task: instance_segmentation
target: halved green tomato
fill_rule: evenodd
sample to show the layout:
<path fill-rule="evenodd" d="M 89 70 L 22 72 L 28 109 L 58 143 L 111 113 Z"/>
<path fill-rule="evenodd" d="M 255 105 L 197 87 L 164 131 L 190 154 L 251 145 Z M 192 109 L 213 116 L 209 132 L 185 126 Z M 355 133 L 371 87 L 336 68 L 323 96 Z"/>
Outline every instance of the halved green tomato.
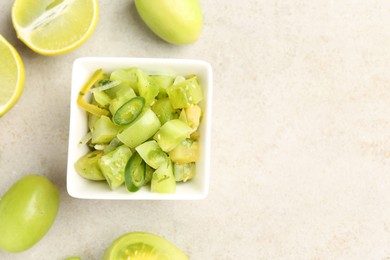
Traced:
<path fill-rule="evenodd" d="M 155 114 L 156 114 L 160 121 L 162 125 L 166 123 L 167 121 L 178 118 L 178 111 L 172 107 L 172 105 L 169 99 L 170 98 L 163 98 L 161 99 L 157 99 L 151 108 Z"/>
<path fill-rule="evenodd" d="M 172 163 L 169 159 L 168 162 L 162 165 L 153 173 L 151 181 L 151 192 L 161 193 L 172 194 L 176 192 L 176 185 L 175 176 L 174 176 Z"/>
<path fill-rule="evenodd" d="M 79 158 L 74 165 L 74 167 L 77 173 L 81 176 L 87 179 L 92 180 L 105 180 L 105 178 L 103 174 L 100 169 L 98 162 L 101 157 L 103 156 L 103 152 L 101 151 L 93 151 Z"/>
<path fill-rule="evenodd" d="M 174 119 L 165 123 L 157 132 L 154 137 L 158 144 L 164 152 L 169 152 L 172 150 L 189 136 L 194 130 L 184 122 L 179 119 Z"/>
<path fill-rule="evenodd" d="M 139 154 L 145 162 L 147 164 L 153 168 L 156 169 L 158 168 L 169 159 L 167 155 L 159 146 L 155 140 L 150 140 L 136 147 L 135 149 Z"/>
<path fill-rule="evenodd" d="M 125 234 L 115 240 L 111 245 L 105 252 L 102 260 L 125 260 L 129 259 L 136 260 L 188 260 L 189 258 L 178 248 L 170 242 L 162 237 L 150 233 L 142 232 L 132 232 Z"/>
<path fill-rule="evenodd" d="M 120 129 L 118 126 L 113 123 L 112 122 L 110 118 L 106 116 L 100 116 L 100 118 L 96 120 L 96 121 L 93 126 L 91 131 L 92 133 L 92 140 L 91 140 L 93 144 L 102 144 L 109 143 L 118 133 Z"/>
<path fill-rule="evenodd" d="M 202 89 L 198 82 L 196 77 L 192 77 L 180 83 L 174 84 L 167 88 L 167 93 L 172 104 L 173 108 L 177 109 L 180 108 L 185 108 L 199 103 L 203 98 L 203 94 Z"/>
<path fill-rule="evenodd" d="M 117 138 L 123 143 L 131 148 L 134 148 L 142 143 L 146 141 L 151 137 L 157 132 L 161 125 L 160 121 L 153 111 L 149 108 L 144 112 L 141 113 L 137 119 L 126 127 L 122 132 L 117 135 Z"/>

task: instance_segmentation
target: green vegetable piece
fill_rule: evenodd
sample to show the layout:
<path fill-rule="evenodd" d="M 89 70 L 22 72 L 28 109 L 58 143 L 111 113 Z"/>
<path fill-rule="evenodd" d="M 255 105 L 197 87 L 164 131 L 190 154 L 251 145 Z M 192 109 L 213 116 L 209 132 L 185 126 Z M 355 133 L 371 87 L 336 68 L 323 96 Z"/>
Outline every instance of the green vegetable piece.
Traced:
<path fill-rule="evenodd" d="M 139 260 L 143 259 L 156 260 L 189 260 L 189 258 L 178 248 L 173 244 L 167 240 L 162 237 L 150 233 L 142 232 L 131 232 L 123 235 L 114 240 L 111 245 L 105 250 L 102 260 L 133 260 L 137 259 Z"/>
<path fill-rule="evenodd" d="M 127 69 L 121 69 L 113 71 L 110 76 L 110 80 L 113 81 L 117 80 L 121 82 L 119 85 L 107 91 L 110 95 L 114 96 L 118 96 L 117 93 L 120 89 L 130 87 L 136 92 L 134 93 L 138 93 L 137 80 L 138 82 L 137 75 L 137 68 L 129 68 Z"/>
<path fill-rule="evenodd" d="M 140 16 L 147 26 L 157 35 L 165 41 L 175 44 L 187 44 L 195 42 L 200 36 L 203 23 L 203 19 L 202 12 L 199 0 L 182 0 L 173 2 L 169 0 L 148 1 L 142 0 L 135 0 L 134 2 L 137 10 Z"/>
<path fill-rule="evenodd" d="M 151 75 L 150 77 L 150 81 L 154 82 L 159 88 L 159 92 L 157 96 L 157 99 L 159 99 L 167 97 L 167 88 L 171 86 L 172 85 L 174 81 L 174 77 L 173 76 L 165 75 Z"/>
<path fill-rule="evenodd" d="M 113 123 L 109 117 L 105 116 L 101 116 L 95 123 L 91 131 L 92 131 L 92 143 L 97 144 L 104 144 L 108 143 L 116 136 L 120 129 L 120 128 Z"/>
<path fill-rule="evenodd" d="M 176 191 L 176 183 L 175 178 L 173 172 L 173 168 L 172 163 L 169 159 L 168 162 L 160 166 L 153 174 L 151 182 L 151 190 L 152 192 L 161 193 L 175 193 Z"/>
<path fill-rule="evenodd" d="M 96 122 L 100 117 L 100 116 L 95 115 L 88 112 L 87 111 L 88 128 L 91 132 Z"/>
<path fill-rule="evenodd" d="M 81 258 L 79 257 L 72 256 L 74 257 L 68 257 L 64 260 L 81 260 Z"/>
<path fill-rule="evenodd" d="M 193 161 L 192 163 L 181 164 L 175 163 L 174 166 L 174 173 L 176 182 L 185 182 L 191 179 L 195 176 L 196 172 L 196 165 Z"/>
<path fill-rule="evenodd" d="M 140 144 L 144 142 L 153 136 L 157 132 L 161 125 L 161 124 L 155 113 L 150 109 L 148 109 L 144 112 L 134 121 L 126 128 L 122 132 L 117 135 L 117 138 L 123 143 L 132 148 L 134 148 Z"/>
<path fill-rule="evenodd" d="M 111 98 L 103 91 L 94 91 L 93 94 L 94 99 L 97 103 L 99 106 L 104 107 L 108 107 L 111 101 Z"/>
<path fill-rule="evenodd" d="M 199 85 L 196 77 L 192 77 L 184 81 L 173 85 L 167 88 L 167 92 L 173 107 L 175 109 L 188 107 L 194 104 L 198 104 L 203 98 L 203 94 L 201 86 Z"/>
<path fill-rule="evenodd" d="M 93 180 L 97 181 L 101 180 L 105 180 L 105 178 L 103 174 L 100 169 L 98 162 L 101 157 L 103 156 L 103 152 L 101 151 L 93 151 L 81 157 L 80 157 L 74 165 L 74 167 L 77 173 L 84 178 L 89 180 Z"/>
<path fill-rule="evenodd" d="M 125 179 L 124 173 L 126 164 L 132 155 L 132 153 L 130 149 L 123 144 L 113 151 L 101 157 L 98 162 L 102 172 L 111 189 L 113 190 L 117 188 L 124 183 Z"/>
<path fill-rule="evenodd" d="M 139 95 L 145 98 L 145 103 L 146 105 L 150 105 L 154 102 L 155 98 L 158 94 L 159 90 L 159 86 L 153 81 L 149 80 L 149 76 L 142 72 L 141 70 L 137 70 L 138 82 L 138 89 Z"/>
<path fill-rule="evenodd" d="M 42 176 L 30 174 L 23 177 L 13 184 L 3 196 L 0 201 L 0 250 L 13 253 L 21 252 L 30 248 L 41 240 L 49 230 L 56 218 L 59 206 L 59 192 L 57 187 L 48 179 Z M 7 255 L 2 254 L 3 258 Z"/>
<path fill-rule="evenodd" d="M 115 113 L 113 117 L 113 120 L 115 124 L 120 125 L 124 125 L 129 124 L 132 122 L 139 116 L 143 109 L 145 103 L 145 99 L 142 97 L 134 97 L 120 107 Z"/>
<path fill-rule="evenodd" d="M 197 161 L 199 158 L 199 145 L 197 141 L 189 140 L 191 139 L 186 139 L 177 146 L 171 151 L 169 153 L 169 157 L 173 162 L 183 164 Z"/>
<path fill-rule="evenodd" d="M 166 123 L 167 121 L 178 118 L 178 111 L 172 107 L 172 105 L 169 99 L 170 98 L 161 98 L 163 99 L 158 99 L 151 107 L 159 119 L 162 125 Z"/>
<path fill-rule="evenodd" d="M 134 153 L 128 161 L 125 168 L 125 183 L 127 190 L 131 192 L 135 192 L 139 190 L 140 187 L 144 185 L 145 181 L 145 168 L 146 166 L 140 155 L 138 153 Z"/>
<path fill-rule="evenodd" d="M 94 125 L 96 122 L 100 117 L 100 115 L 96 115 L 89 112 L 87 112 L 88 127 L 90 131 L 92 130 Z M 98 104 L 94 98 L 92 98 L 91 103 L 91 104 L 95 105 L 99 105 Z"/>
<path fill-rule="evenodd" d="M 133 98 L 137 96 L 136 95 L 133 89 L 129 87 L 124 87 L 117 92 L 117 97 L 113 99 L 112 100 L 109 106 L 109 109 L 112 115 L 114 115 L 118 109 L 124 105 L 127 102 Z"/>
<path fill-rule="evenodd" d="M 172 150 L 184 140 L 193 132 L 192 128 L 182 121 L 178 119 L 174 119 L 165 123 L 154 136 L 154 138 L 163 151 L 168 152 Z"/>
<path fill-rule="evenodd" d="M 151 140 L 144 143 L 136 147 L 135 149 L 146 163 L 147 164 L 153 168 L 156 169 L 163 164 L 167 162 L 168 158 L 167 154 L 161 149 L 155 140 Z"/>

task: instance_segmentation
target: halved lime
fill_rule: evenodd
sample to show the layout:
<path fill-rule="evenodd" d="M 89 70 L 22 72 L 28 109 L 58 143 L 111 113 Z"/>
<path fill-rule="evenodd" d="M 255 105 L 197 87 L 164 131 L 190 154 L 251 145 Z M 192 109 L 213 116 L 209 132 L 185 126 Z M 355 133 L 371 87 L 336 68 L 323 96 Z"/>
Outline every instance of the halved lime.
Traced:
<path fill-rule="evenodd" d="M 45 55 L 57 55 L 66 53 L 78 47 L 86 41 L 91 35 L 95 28 L 98 18 L 98 0 L 15 0 L 12 9 L 12 22 L 18 36 L 29 48 L 38 53 Z"/>
<path fill-rule="evenodd" d="M 0 117 L 2 116 L 14 106 L 23 91 L 25 79 L 25 73 L 24 66 L 22 60 L 20 56 L 16 50 L 4 37 L 0 35 L 0 98 Z"/>

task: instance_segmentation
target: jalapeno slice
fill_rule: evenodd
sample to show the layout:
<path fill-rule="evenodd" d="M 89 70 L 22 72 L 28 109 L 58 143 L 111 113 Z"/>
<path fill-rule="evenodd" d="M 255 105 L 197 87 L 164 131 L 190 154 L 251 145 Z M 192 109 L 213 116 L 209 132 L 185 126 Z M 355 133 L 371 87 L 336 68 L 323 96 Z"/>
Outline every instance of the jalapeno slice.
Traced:
<path fill-rule="evenodd" d="M 135 120 L 139 115 L 142 111 L 145 104 L 145 99 L 142 97 L 138 96 L 131 99 L 122 105 L 115 113 L 113 117 L 113 120 L 115 124 L 120 125 L 124 125 L 129 124 Z"/>
<path fill-rule="evenodd" d="M 145 181 L 145 169 L 146 165 L 139 154 L 136 151 L 130 158 L 127 163 L 125 169 L 125 183 L 127 190 L 131 192 L 135 192 L 139 190 L 140 187 L 144 185 Z"/>

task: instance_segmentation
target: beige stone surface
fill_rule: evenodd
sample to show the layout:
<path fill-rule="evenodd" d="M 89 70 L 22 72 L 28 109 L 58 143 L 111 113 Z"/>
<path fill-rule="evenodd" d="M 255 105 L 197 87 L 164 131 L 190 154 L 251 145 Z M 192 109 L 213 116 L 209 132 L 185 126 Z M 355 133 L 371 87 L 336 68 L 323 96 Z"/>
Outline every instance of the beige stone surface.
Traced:
<path fill-rule="evenodd" d="M 129 231 L 147 231 L 167 237 L 195 260 L 264 259 L 371 259 L 390 260 L 390 2 L 383 0 L 361 0 L 319 1 L 297 0 L 201 1 L 205 19 L 201 39 L 193 45 L 173 46 L 162 41 L 152 34 L 139 19 L 131 0 L 100 0 L 100 22 L 93 35 L 83 46 L 68 54 L 56 57 L 45 57 L 34 53 L 16 39 L 10 17 L 12 1 L 0 1 L 0 33 L 18 48 L 26 66 L 26 83 L 24 92 L 18 104 L 0 120 L 0 194 L 24 174 L 32 172 L 48 176 L 60 187 L 61 205 L 56 221 L 46 236 L 30 250 L 17 255 L 0 252 L 0 259 L 61 259 L 76 254 L 85 259 L 99 259 L 108 245 L 118 236 Z M 97 201 L 72 199 L 65 190 L 71 71 L 73 60 L 83 56 L 108 56 L 190 58 L 206 60 L 213 66 L 214 78 L 211 184 L 207 199 L 198 201 Z"/>

